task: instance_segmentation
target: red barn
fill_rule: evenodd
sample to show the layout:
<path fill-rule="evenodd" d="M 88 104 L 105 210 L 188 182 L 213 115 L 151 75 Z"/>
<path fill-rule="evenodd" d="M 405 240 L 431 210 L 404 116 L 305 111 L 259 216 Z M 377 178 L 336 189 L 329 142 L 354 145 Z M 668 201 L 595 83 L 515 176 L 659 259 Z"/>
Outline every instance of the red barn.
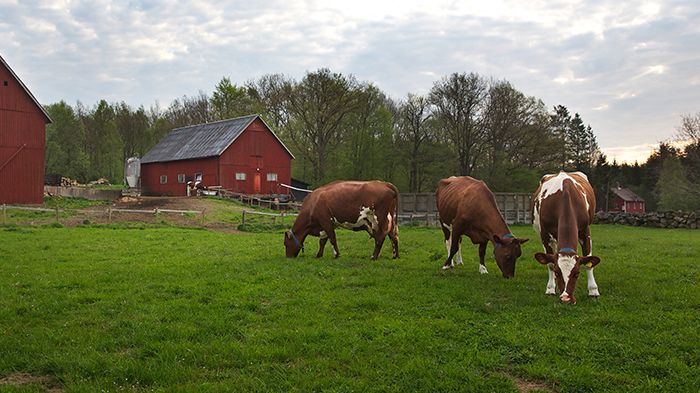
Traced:
<path fill-rule="evenodd" d="M 284 144 L 257 114 L 232 119 L 174 129 L 141 159 L 141 186 L 144 194 L 175 196 L 187 196 L 187 181 L 200 181 L 204 187 L 218 186 L 231 191 L 249 194 L 282 194 L 288 191 L 279 184 L 291 184 L 291 161 L 294 157 Z"/>
<path fill-rule="evenodd" d="M 640 197 L 630 190 L 626 188 L 618 187 L 614 187 L 611 191 L 613 192 L 614 198 L 610 211 L 619 211 L 633 213 L 645 213 L 645 203 L 644 199 Z"/>
<path fill-rule="evenodd" d="M 43 204 L 43 195 L 45 156 L 45 125 L 51 123 L 51 119 L 32 94 L 0 55 L 0 204 L 11 204 L 15 203 L 30 204 Z"/>

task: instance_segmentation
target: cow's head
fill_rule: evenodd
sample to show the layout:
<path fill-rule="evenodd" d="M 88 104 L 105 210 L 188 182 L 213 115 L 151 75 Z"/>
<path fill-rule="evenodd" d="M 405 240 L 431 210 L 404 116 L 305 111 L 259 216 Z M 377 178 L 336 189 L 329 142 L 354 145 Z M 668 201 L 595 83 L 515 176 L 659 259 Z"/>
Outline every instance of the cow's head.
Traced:
<path fill-rule="evenodd" d="M 299 252 L 303 250 L 303 243 L 299 240 L 297 236 L 295 236 L 292 230 L 288 230 L 290 231 L 285 232 L 284 243 L 286 251 L 286 257 L 291 258 L 298 256 Z"/>
<path fill-rule="evenodd" d="M 512 278 L 515 274 L 515 265 L 517 258 L 521 256 L 522 253 L 520 245 L 530 240 L 527 238 L 515 238 L 512 234 L 508 234 L 501 237 L 495 234 L 493 238 L 494 246 L 494 254 L 496 262 L 505 278 Z"/>
<path fill-rule="evenodd" d="M 535 258 L 538 262 L 549 267 L 554 273 L 558 289 L 561 294 L 560 297 L 561 302 L 566 303 L 576 304 L 576 300 L 574 293 L 578 276 L 582 267 L 589 268 L 593 268 L 600 262 L 600 258 L 596 256 L 589 256 L 583 257 L 576 255 L 574 250 L 568 249 L 573 252 L 559 252 L 555 254 L 536 253 Z"/>

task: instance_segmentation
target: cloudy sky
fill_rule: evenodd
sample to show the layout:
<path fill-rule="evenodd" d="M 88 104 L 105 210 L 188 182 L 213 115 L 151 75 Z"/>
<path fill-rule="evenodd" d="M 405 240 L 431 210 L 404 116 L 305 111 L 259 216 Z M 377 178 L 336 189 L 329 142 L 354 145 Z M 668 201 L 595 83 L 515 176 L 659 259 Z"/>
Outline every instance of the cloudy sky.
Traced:
<path fill-rule="evenodd" d="M 392 97 L 401 99 L 408 93 L 426 94 L 435 81 L 454 72 L 471 72 L 508 81 L 525 94 L 541 98 L 549 108 L 561 104 L 578 113 L 592 127 L 604 152 L 620 160 L 643 160 L 659 142 L 672 138 L 683 114 L 700 113 L 700 1 L 567 0 L 489 1 L 339 0 L 315 1 L 282 0 L 254 1 L 46 1 L 0 0 L 0 53 L 43 105 L 63 100 L 94 105 L 100 98 L 148 107 L 157 102 L 164 108 L 176 97 L 212 91 L 219 79 L 228 75 L 236 85 L 269 73 L 281 73 L 297 79 L 322 66 L 375 84 Z"/>

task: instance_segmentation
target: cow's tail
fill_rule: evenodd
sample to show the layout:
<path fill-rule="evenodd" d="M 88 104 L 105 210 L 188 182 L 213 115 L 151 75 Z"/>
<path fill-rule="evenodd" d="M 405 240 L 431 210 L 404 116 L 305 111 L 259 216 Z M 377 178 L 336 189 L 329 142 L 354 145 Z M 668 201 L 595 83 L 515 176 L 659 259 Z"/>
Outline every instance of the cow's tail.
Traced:
<path fill-rule="evenodd" d="M 398 189 L 395 185 L 391 183 L 387 183 L 388 187 L 394 192 L 395 196 L 392 205 L 389 210 L 389 214 L 391 215 L 391 222 L 392 226 L 389 230 L 397 239 L 399 234 L 398 223 L 398 212 L 400 193 Z"/>

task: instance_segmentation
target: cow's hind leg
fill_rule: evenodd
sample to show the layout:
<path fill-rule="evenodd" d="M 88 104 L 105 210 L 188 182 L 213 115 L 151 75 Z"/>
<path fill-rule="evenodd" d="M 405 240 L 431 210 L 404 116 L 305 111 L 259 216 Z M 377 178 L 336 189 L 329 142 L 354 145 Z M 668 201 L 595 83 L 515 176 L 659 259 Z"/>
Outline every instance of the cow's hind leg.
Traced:
<path fill-rule="evenodd" d="M 387 217 L 389 221 L 389 231 L 388 235 L 390 239 L 392 246 L 393 255 L 393 259 L 399 258 L 398 237 L 398 224 L 396 221 L 396 217 L 389 214 Z"/>
<path fill-rule="evenodd" d="M 316 256 L 317 258 L 321 258 L 322 257 L 324 253 L 324 249 L 328 239 L 327 235 L 322 231 L 320 236 L 319 245 L 319 250 Z"/>
<path fill-rule="evenodd" d="M 485 255 L 488 243 L 488 240 L 487 242 L 479 243 L 479 262 L 480 260 L 479 272 L 482 274 L 488 274 L 487 267 L 486 269 L 485 262 Z"/>
<path fill-rule="evenodd" d="M 448 246 L 448 256 L 446 261 L 444 265 L 443 264 L 443 269 L 446 269 L 454 267 L 453 259 L 454 255 L 458 253 L 459 249 L 460 238 L 461 236 L 457 230 L 457 229 L 454 225 L 449 232 L 449 238 L 446 242 Z"/>

